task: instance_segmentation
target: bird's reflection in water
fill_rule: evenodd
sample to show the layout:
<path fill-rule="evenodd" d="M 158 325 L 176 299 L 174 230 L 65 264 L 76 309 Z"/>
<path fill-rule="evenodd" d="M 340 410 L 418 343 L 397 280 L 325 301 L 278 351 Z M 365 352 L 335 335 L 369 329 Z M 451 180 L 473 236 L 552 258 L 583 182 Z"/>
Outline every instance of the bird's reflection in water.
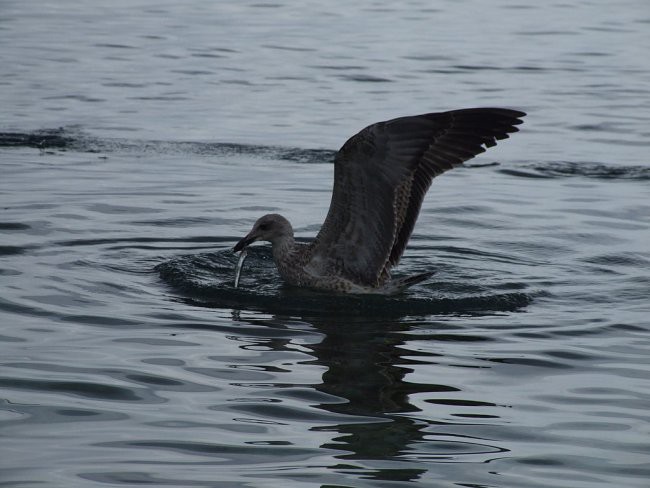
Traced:
<path fill-rule="evenodd" d="M 408 361 L 400 357 L 406 352 L 399 347 L 404 344 L 399 332 L 408 327 L 397 322 L 387 323 L 365 323 L 357 321 L 355 323 L 324 323 L 314 324 L 324 335 L 323 341 L 311 347 L 319 362 L 327 367 L 322 384 L 314 386 L 320 391 L 344 399 L 343 403 L 320 405 L 327 411 L 360 417 L 358 423 L 348 422 L 327 427 L 315 427 L 315 429 L 336 432 L 331 443 L 323 444 L 324 448 L 342 449 L 348 452 L 338 457 L 343 460 L 360 460 L 381 461 L 396 460 L 407 450 L 409 445 L 423 438 L 421 430 L 424 425 L 406 416 L 395 415 L 419 410 L 408 402 L 410 394 L 426 389 L 426 385 L 420 385 L 403 381 L 408 371 Z M 409 481 L 418 479 L 425 470 L 414 464 L 380 468 L 378 463 L 374 478 L 398 481 Z"/>
<path fill-rule="evenodd" d="M 265 345 L 279 352 L 291 349 L 290 343 L 299 336 L 296 324 L 305 332 L 305 327 L 321 336 L 321 341 L 300 342 L 300 348 L 313 357 L 304 363 L 325 367 L 321 382 L 312 384 L 312 388 L 322 393 L 329 401 L 309 406 L 334 414 L 340 421 L 312 426 L 309 430 L 332 433 L 320 447 L 340 453 L 335 455 L 341 462 L 330 468 L 338 471 L 363 473 L 366 478 L 389 481 L 412 481 L 420 479 L 429 470 L 431 462 L 484 462 L 503 455 L 507 450 L 483 439 L 465 435 L 468 422 L 459 415 L 457 423 L 449 414 L 449 409 L 472 409 L 477 419 L 487 409 L 498 407 L 493 403 L 464 401 L 457 398 L 463 394 L 459 387 L 431 382 L 417 383 L 414 376 L 406 377 L 419 364 L 427 368 L 444 367 L 445 335 L 433 330 L 429 333 L 418 330 L 417 336 L 412 334 L 413 323 L 398 319 L 372 319 L 356 316 L 327 319 L 323 317 L 295 319 L 276 315 L 272 318 L 247 320 L 236 314 L 235 320 L 267 326 L 285 337 L 264 341 Z M 433 344 L 440 343 L 440 352 L 418 352 L 409 342 L 415 338 Z M 417 405 L 430 405 L 426 412 L 412 402 L 417 397 Z M 436 419 L 438 407 L 447 413 Z"/>

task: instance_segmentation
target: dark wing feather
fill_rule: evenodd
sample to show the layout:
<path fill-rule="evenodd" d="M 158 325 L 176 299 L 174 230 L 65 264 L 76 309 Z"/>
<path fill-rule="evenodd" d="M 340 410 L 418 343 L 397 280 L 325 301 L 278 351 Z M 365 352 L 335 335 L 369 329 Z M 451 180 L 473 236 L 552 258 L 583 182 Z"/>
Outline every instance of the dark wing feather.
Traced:
<path fill-rule="evenodd" d="M 493 108 L 465 109 L 423 116 L 437 121 L 439 129 L 431 144 L 422 156 L 412 181 L 408 207 L 401 222 L 398 223 L 399 231 L 396 236 L 391 251 L 386 271 L 392 266 L 397 264 L 409 240 L 419 213 L 423 199 L 434 177 L 464 162 L 485 151 L 485 147 L 496 146 L 496 141 L 508 138 L 510 133 L 519 131 L 516 126 L 522 123 L 520 119 L 526 113 L 512 110 Z"/>
<path fill-rule="evenodd" d="M 358 284 L 366 286 L 379 286 L 389 275 L 390 267 L 398 262 L 411 234 L 424 197 L 434 177 L 456 166 L 478 154 L 515 131 L 524 113 L 512 110 L 487 108 L 483 109 L 470 109 L 398 118 L 368 126 L 346 142 L 336 155 L 333 193 L 328 215 L 308 254 L 307 270 L 321 276 L 342 276 Z"/>

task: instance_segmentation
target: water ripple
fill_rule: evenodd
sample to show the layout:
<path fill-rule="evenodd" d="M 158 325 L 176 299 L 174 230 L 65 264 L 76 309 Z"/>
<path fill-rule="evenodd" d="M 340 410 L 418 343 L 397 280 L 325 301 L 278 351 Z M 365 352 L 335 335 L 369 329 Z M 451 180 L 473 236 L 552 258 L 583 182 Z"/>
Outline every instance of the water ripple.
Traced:
<path fill-rule="evenodd" d="M 102 4 L 61 0 L 57 2 L 3 2 L 0 23 L 0 136 L 2 221 L 0 225 L 0 411 L 3 486 L 154 485 L 248 488 L 255 486 L 401 487 L 405 486 L 555 488 L 647 487 L 648 481 L 650 282 L 648 179 L 649 115 L 646 7 L 635 0 L 615 9 L 607 1 L 515 3 L 431 2 L 159 2 L 119 0 Z M 290 217 L 300 238 L 315 235 L 329 205 L 335 150 L 356 131 L 379 119 L 466 106 L 510 106 L 530 113 L 518 135 L 434 182 L 398 273 L 437 272 L 430 280 L 396 297 L 334 297 L 283 285 L 266 246 L 252 249 L 239 290 L 233 287 L 235 256 L 228 250 L 261 214 L 274 210 Z"/>
<path fill-rule="evenodd" d="M 280 312 L 319 313 L 326 309 L 332 313 L 399 316 L 411 314 L 484 312 L 514 310 L 527 306 L 533 299 L 527 294 L 518 292 L 504 293 L 486 293 L 479 295 L 431 298 L 428 293 L 420 295 L 414 292 L 398 297 L 374 296 L 336 296 L 336 307 L 332 308 L 333 300 L 330 294 L 284 286 L 273 264 L 268 249 L 251 251 L 239 289 L 234 288 L 234 272 L 237 256 L 229 251 L 216 253 L 181 256 L 160 264 L 156 268 L 162 279 L 183 295 L 186 302 L 201 306 L 254 309 L 270 312 Z"/>

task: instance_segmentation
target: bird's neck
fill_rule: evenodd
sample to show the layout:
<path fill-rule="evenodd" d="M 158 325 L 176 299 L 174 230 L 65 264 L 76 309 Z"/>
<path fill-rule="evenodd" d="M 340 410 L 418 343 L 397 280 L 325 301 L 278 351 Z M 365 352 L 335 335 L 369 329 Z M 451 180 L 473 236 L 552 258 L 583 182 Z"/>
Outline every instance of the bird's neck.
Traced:
<path fill-rule="evenodd" d="M 286 235 L 272 241 L 272 250 L 274 259 L 277 263 L 284 260 L 292 254 L 295 248 L 295 241 L 293 235 Z"/>
<path fill-rule="evenodd" d="M 280 274 L 284 279 L 291 283 L 296 284 L 297 275 L 296 274 L 299 270 L 300 266 L 297 266 L 300 260 L 295 241 L 292 235 L 290 236 L 285 236 L 272 242 L 272 247 L 273 259 Z"/>

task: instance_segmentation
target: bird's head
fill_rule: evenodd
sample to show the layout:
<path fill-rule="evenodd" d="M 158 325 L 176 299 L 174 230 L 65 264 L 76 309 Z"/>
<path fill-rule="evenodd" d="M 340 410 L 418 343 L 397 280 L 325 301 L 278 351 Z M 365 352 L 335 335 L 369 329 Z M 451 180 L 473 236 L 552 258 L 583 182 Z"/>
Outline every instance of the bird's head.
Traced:
<path fill-rule="evenodd" d="M 236 244 L 233 249 L 234 252 L 239 252 L 249 245 L 256 241 L 268 241 L 274 243 L 288 237 L 293 237 L 293 230 L 291 225 L 287 219 L 278 214 L 267 214 L 258 219 L 249 233 Z"/>

